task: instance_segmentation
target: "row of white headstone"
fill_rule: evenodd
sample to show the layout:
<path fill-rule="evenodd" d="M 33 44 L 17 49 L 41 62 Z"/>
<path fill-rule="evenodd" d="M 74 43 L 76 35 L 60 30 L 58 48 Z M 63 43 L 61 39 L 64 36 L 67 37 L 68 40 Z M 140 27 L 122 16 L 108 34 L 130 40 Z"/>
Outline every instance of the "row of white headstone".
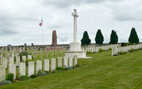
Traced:
<path fill-rule="evenodd" d="M 78 62 L 78 60 L 77 56 L 73 56 L 75 57 L 71 56 L 67 57 L 66 56 L 62 58 L 60 57 L 57 58 L 57 63 L 56 65 L 56 60 L 55 58 L 51 58 L 51 63 L 50 65 L 49 59 L 44 59 L 44 63 L 43 61 L 44 65 L 43 63 L 44 68 L 42 68 L 42 64 L 42 60 L 37 60 L 36 63 L 36 72 L 37 74 L 40 69 L 42 72 L 42 69 L 45 71 L 49 71 L 53 72 L 51 71 L 56 70 L 56 67 L 64 67 L 64 68 L 76 66 Z M 35 64 L 34 61 L 29 61 L 28 64 L 28 71 L 27 75 L 28 74 L 27 76 L 29 76 L 33 75 L 35 71 L 34 66 L 35 68 Z M 26 64 L 25 62 L 21 62 L 19 65 L 19 76 L 25 76 L 26 74 Z M 5 80 L 6 73 L 6 69 L 4 65 L 0 65 L 0 82 L 4 80 Z M 12 63 L 14 64 L 10 63 L 12 64 L 9 64 L 8 71 L 8 73 L 13 73 L 14 75 L 14 80 L 16 77 L 16 64 Z"/>
<path fill-rule="evenodd" d="M 9 64 L 14 64 L 14 57 L 10 56 L 9 58 L 4 58 L 3 55 L 0 59 L 0 64 L 4 65 L 6 69 L 9 62 Z M 27 59 L 32 60 L 32 55 L 28 55 L 26 58 L 26 56 L 22 56 L 22 61 L 25 62 L 26 60 Z M 16 66 L 19 66 L 20 64 L 20 56 L 16 56 Z"/>
<path fill-rule="evenodd" d="M 45 57 L 47 58 L 50 53 L 50 56 L 56 55 L 57 56 L 57 55 L 63 55 L 63 54 L 65 50 L 42 50 L 42 51 L 37 51 L 37 50 L 30 51 L 30 53 L 32 53 L 32 55 L 34 57 L 34 60 L 36 58 L 37 59 L 37 54 L 40 54 L 41 55 L 40 58 L 43 58 L 43 56 L 45 54 Z M 15 57 L 20 54 L 20 51 L 12 50 L 12 51 L 2 51 L 0 52 L 0 57 L 4 56 L 4 57 L 9 57 L 9 56 Z M 4 53 L 5 55 L 3 55 Z M 28 52 L 29 53 L 29 52 Z"/>
<path fill-rule="evenodd" d="M 132 49 L 136 49 L 134 50 L 142 48 L 142 44 L 136 44 L 138 45 L 133 45 L 121 47 L 112 47 L 112 55 L 111 53 L 112 56 L 117 55 L 118 55 L 119 52 L 127 52 Z"/>
<path fill-rule="evenodd" d="M 109 48 L 112 48 L 120 46 L 119 44 L 114 44 L 116 45 L 112 45 L 100 46 L 94 47 L 96 46 L 92 47 L 83 47 L 82 50 L 87 52 L 88 51 L 95 52 L 99 52 L 99 50 L 100 48 L 105 50 L 109 50 Z"/>

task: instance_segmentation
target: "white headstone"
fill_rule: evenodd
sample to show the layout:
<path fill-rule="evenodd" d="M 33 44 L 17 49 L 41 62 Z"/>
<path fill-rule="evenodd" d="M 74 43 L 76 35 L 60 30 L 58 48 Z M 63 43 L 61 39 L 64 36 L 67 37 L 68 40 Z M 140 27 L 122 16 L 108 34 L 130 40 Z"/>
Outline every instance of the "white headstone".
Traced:
<path fill-rule="evenodd" d="M 74 66 L 76 66 L 78 62 L 78 59 L 76 54 L 74 57 Z"/>
<path fill-rule="evenodd" d="M 62 67 L 62 58 L 60 57 L 58 57 L 57 67 L 58 65 L 58 67 Z"/>
<path fill-rule="evenodd" d="M 1 65 L 0 66 L 0 82 L 4 80 L 5 80 L 5 66 Z"/>
<path fill-rule="evenodd" d="M 51 58 L 51 72 L 54 70 L 56 70 L 56 59 L 55 58 Z"/>
<path fill-rule="evenodd" d="M 19 64 L 19 72 L 20 76 L 25 76 L 26 74 L 26 67 L 24 62 L 23 62 Z"/>
<path fill-rule="evenodd" d="M 32 55 L 28 55 L 28 59 L 31 59 L 32 61 Z"/>
<path fill-rule="evenodd" d="M 3 56 L 0 56 L 0 64 L 2 64 L 3 60 Z"/>
<path fill-rule="evenodd" d="M 24 61 L 26 61 L 26 56 L 22 56 L 22 61 L 26 62 Z"/>
<path fill-rule="evenodd" d="M 14 75 L 14 79 L 16 79 L 16 65 L 14 64 L 9 64 L 9 73 L 13 73 Z"/>
<path fill-rule="evenodd" d="M 69 57 L 69 67 L 72 67 L 73 65 L 73 59 L 70 55 Z"/>
<path fill-rule="evenodd" d="M 18 56 L 16 56 L 16 66 L 19 66 L 20 62 L 20 57 Z"/>
<path fill-rule="evenodd" d="M 28 62 L 28 76 L 30 76 L 34 74 L 34 62 L 30 62 L 32 61 Z"/>
<path fill-rule="evenodd" d="M 44 71 L 49 71 L 49 59 L 44 59 Z"/>
<path fill-rule="evenodd" d="M 3 64 L 2 62 L 3 66 L 5 66 L 6 69 L 7 67 L 7 58 L 3 58 Z"/>
<path fill-rule="evenodd" d="M 9 57 L 9 64 L 14 64 L 14 58 L 13 57 Z"/>
<path fill-rule="evenodd" d="M 14 50 L 12 50 L 12 57 L 14 57 Z"/>
<path fill-rule="evenodd" d="M 36 75 L 40 69 L 42 72 L 42 61 L 41 60 L 37 60 L 36 63 Z"/>
<path fill-rule="evenodd" d="M 64 67 L 68 67 L 68 57 L 66 55 L 63 60 L 63 65 Z"/>

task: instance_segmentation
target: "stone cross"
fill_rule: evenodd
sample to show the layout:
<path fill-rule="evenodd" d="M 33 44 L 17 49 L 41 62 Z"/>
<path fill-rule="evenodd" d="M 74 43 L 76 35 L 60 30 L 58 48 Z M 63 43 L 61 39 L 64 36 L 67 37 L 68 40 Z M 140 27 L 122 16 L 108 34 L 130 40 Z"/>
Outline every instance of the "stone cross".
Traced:
<path fill-rule="evenodd" d="M 77 16 L 77 11 L 78 10 L 74 9 L 74 13 L 72 13 L 72 15 L 74 18 L 74 37 L 73 42 L 76 43 L 77 41 L 77 20 L 78 14 Z"/>

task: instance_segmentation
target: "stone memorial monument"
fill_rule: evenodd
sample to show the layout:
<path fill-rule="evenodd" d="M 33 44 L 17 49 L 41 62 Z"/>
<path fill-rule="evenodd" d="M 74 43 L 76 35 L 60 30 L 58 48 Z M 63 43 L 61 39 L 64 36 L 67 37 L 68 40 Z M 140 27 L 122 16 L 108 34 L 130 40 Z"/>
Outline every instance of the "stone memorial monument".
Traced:
<path fill-rule="evenodd" d="M 56 47 L 54 46 L 58 46 L 57 43 L 57 39 L 56 30 L 53 30 L 52 37 L 52 42 L 51 46 Z"/>
<path fill-rule="evenodd" d="M 73 56 L 77 55 L 79 59 L 80 58 L 88 58 L 86 56 L 86 52 L 82 51 L 81 46 L 82 45 L 78 42 L 77 41 L 77 20 L 78 14 L 77 16 L 77 11 L 78 10 L 74 9 L 74 13 L 72 13 L 72 15 L 74 18 L 74 30 L 73 34 L 74 32 L 73 37 L 73 43 L 70 43 L 70 51 L 67 51 L 65 54 L 65 56 Z"/>

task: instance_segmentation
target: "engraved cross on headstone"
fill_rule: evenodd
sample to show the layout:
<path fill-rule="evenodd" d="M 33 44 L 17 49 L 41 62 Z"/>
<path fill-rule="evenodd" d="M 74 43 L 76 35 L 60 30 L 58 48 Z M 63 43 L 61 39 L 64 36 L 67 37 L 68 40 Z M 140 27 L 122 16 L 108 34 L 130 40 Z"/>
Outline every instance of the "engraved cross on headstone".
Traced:
<path fill-rule="evenodd" d="M 78 14 L 77 16 L 77 11 L 78 10 L 74 9 L 74 13 L 72 13 L 72 15 L 74 18 L 74 37 L 73 42 L 76 43 L 77 41 L 77 20 Z"/>

